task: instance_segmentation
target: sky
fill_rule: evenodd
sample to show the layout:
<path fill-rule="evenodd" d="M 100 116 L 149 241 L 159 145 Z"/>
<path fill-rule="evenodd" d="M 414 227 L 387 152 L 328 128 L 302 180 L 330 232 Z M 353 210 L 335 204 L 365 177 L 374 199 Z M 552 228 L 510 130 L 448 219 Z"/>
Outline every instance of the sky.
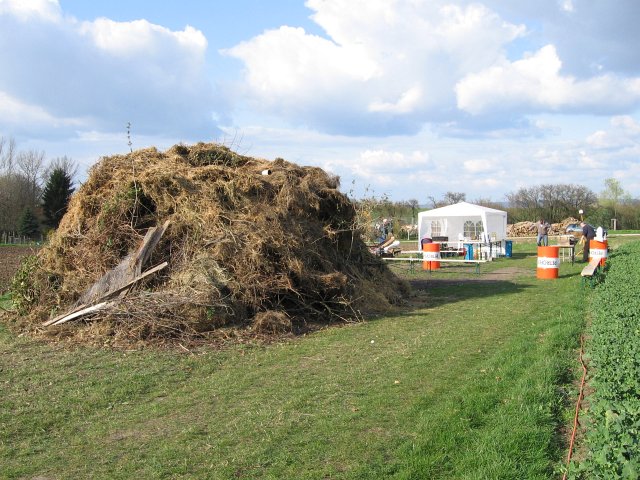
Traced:
<path fill-rule="evenodd" d="M 271 160 L 280 157 L 300 165 L 318 166 L 341 177 L 341 190 L 355 198 L 384 196 L 396 201 L 416 199 L 422 205 L 449 192 L 464 192 L 468 201 L 487 199 L 499 202 L 518 189 L 545 184 L 578 184 L 601 193 L 606 178 L 615 178 L 632 197 L 640 199 L 640 101 L 640 3 L 636 0 L 239 0 L 0 0 L 0 137 L 14 139 L 18 150 L 44 151 L 48 160 L 65 155 L 79 164 L 79 181 L 86 179 L 88 169 L 102 157 L 130 150 L 154 146 L 163 151 L 178 143 L 219 142 L 242 154 Z"/>

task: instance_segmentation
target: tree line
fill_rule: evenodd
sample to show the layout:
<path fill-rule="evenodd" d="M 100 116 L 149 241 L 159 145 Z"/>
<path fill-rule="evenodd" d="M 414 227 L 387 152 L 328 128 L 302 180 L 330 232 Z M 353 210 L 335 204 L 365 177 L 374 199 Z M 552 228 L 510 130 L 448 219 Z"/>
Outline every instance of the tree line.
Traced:
<path fill-rule="evenodd" d="M 612 230 L 612 219 L 616 220 L 616 229 L 640 229 L 640 200 L 633 199 L 618 180 L 609 178 L 604 181 L 603 190 L 598 194 L 585 186 L 572 184 L 545 184 L 529 187 L 524 187 L 505 195 L 505 202 L 494 201 L 489 198 L 477 198 L 469 202 L 475 204 L 506 211 L 508 215 L 508 223 L 515 223 L 523 221 L 536 221 L 541 218 L 551 223 L 558 223 L 568 218 L 580 219 L 582 210 L 582 218 L 595 226 L 599 225 Z M 371 197 L 354 201 L 365 224 L 376 225 L 383 219 L 393 219 L 393 230 L 396 235 L 401 234 L 402 225 L 413 225 L 417 223 L 418 212 L 449 205 L 468 200 L 465 193 L 448 191 L 439 199 L 429 195 L 422 204 L 416 199 L 401 201 L 392 201 L 386 196 L 379 198 Z"/>
<path fill-rule="evenodd" d="M 640 229 L 640 201 L 633 199 L 629 193 L 625 191 L 620 181 L 613 178 L 608 178 L 604 180 L 603 190 L 598 194 L 584 186 L 572 184 L 547 184 L 519 189 L 506 195 L 509 223 L 515 223 L 521 221 L 533 221 L 542 218 L 552 223 L 558 223 L 569 217 L 578 219 L 582 218 L 595 226 L 600 225 L 611 230 L 615 221 L 615 229 Z"/>
<path fill-rule="evenodd" d="M 0 232 L 33 239 L 37 239 L 49 229 L 55 229 L 66 211 L 69 200 L 74 190 L 73 179 L 77 172 L 77 165 L 70 159 L 65 156 L 46 161 L 44 152 L 35 150 L 19 151 L 13 138 L 0 137 Z"/>

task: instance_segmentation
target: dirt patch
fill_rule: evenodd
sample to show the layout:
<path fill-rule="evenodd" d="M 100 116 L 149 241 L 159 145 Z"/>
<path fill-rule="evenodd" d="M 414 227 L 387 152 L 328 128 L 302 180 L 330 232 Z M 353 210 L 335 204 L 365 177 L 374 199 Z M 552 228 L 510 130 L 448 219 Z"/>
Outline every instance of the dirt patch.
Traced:
<path fill-rule="evenodd" d="M 7 246 L 5 247 L 0 247 L 0 293 L 4 293 L 9 287 L 11 280 L 15 274 L 23 258 L 29 255 L 33 255 L 37 252 L 36 248 L 23 246 Z"/>
<path fill-rule="evenodd" d="M 480 284 L 512 281 L 520 277 L 532 277 L 536 271 L 520 267 L 506 267 L 500 269 L 478 275 L 473 274 L 467 277 L 459 278 L 438 278 L 434 275 L 432 278 L 415 280 L 410 281 L 412 288 L 421 289 L 431 286 L 443 286 L 469 284 Z"/>
<path fill-rule="evenodd" d="M 520 277 L 531 277 L 535 275 L 535 270 L 519 267 L 505 267 L 482 275 L 483 279 L 490 281 L 510 281 Z"/>

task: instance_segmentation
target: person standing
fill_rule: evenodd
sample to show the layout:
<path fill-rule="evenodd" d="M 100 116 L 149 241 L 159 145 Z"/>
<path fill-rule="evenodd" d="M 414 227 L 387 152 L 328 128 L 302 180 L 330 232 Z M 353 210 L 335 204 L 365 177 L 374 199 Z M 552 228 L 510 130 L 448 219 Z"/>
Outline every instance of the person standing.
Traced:
<path fill-rule="evenodd" d="M 579 224 L 582 228 L 582 241 L 584 241 L 583 256 L 583 261 L 587 263 L 589 258 L 590 240 L 595 238 L 596 234 L 595 230 L 591 225 L 587 224 L 584 221 Z"/>
<path fill-rule="evenodd" d="M 548 246 L 548 231 L 550 227 L 549 223 L 545 222 L 545 220 L 541 218 L 537 224 L 537 246 Z"/>

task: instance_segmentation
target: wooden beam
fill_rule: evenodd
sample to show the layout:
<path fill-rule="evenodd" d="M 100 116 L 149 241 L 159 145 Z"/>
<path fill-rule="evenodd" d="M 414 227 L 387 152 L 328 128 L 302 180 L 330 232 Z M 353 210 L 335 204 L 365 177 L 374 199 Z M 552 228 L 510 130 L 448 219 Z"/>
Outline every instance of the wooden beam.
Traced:
<path fill-rule="evenodd" d="M 62 316 L 62 318 L 56 319 L 56 321 L 48 325 L 52 326 L 62 324 L 79 317 L 98 311 L 107 307 L 110 302 L 103 302 L 97 304 L 80 309 L 70 314 Z"/>
<path fill-rule="evenodd" d="M 107 293 L 95 300 L 96 303 L 82 305 L 64 314 L 58 316 L 43 323 L 43 326 L 47 327 L 49 326 L 58 325 L 105 308 L 116 302 L 109 302 L 110 299 L 132 286 L 136 283 L 149 276 L 167 267 L 169 262 L 164 262 L 148 270 L 126 284 L 119 287 Z"/>
<path fill-rule="evenodd" d="M 168 220 L 160 227 L 154 227 L 149 229 L 136 253 L 131 260 L 130 267 L 134 277 L 136 277 L 140 275 L 144 266 L 148 261 L 153 251 L 159 242 L 171 222 Z"/>
<path fill-rule="evenodd" d="M 170 223 L 167 219 L 163 226 L 150 228 L 136 251 L 131 253 L 121 260 L 121 262 L 112 269 L 107 272 L 88 289 L 79 299 L 76 305 L 78 306 L 94 304 L 107 293 L 119 288 L 141 275 L 142 269 L 150 257 L 154 249 Z"/>

